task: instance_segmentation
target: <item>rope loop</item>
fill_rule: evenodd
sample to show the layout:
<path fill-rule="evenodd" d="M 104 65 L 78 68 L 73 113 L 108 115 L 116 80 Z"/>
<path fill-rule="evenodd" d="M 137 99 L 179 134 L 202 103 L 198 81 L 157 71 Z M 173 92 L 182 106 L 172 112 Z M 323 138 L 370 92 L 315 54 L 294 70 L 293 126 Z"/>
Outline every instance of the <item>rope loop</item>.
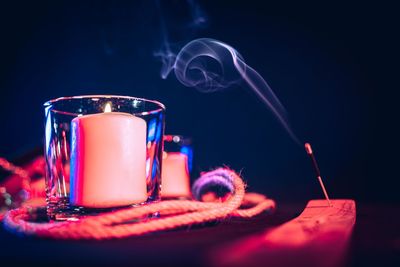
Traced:
<path fill-rule="evenodd" d="M 169 200 L 152 203 L 93 216 L 83 217 L 76 221 L 52 222 L 40 223 L 30 221 L 32 208 L 23 207 L 8 211 L 5 216 L 3 223 L 8 230 L 17 234 L 56 239 L 96 239 L 96 240 L 131 237 L 160 231 L 173 229 L 194 224 L 200 224 L 209 221 L 221 220 L 230 217 L 239 217 L 250 218 L 264 211 L 273 211 L 276 203 L 262 195 L 254 193 L 245 193 L 245 184 L 238 174 L 228 168 L 220 168 L 204 174 L 194 186 L 193 193 L 196 199 L 201 199 L 202 188 L 215 182 L 226 185 L 230 193 L 224 202 L 203 202 L 195 200 Z M 160 212 L 160 218 L 142 219 L 147 215 Z M 243 204 L 247 208 L 240 208 Z"/>

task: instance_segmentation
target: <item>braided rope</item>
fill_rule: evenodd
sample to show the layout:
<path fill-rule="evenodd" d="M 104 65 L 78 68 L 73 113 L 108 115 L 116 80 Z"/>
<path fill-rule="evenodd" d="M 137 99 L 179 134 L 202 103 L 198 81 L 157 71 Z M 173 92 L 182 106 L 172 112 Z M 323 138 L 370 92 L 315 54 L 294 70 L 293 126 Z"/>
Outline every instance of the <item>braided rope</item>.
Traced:
<path fill-rule="evenodd" d="M 8 161 L 7 159 L 0 157 L 0 167 L 6 171 L 7 171 L 21 178 L 21 192 L 25 193 L 20 195 L 24 196 L 23 200 L 26 200 L 29 196 L 29 194 L 31 190 L 30 185 L 31 179 L 28 171 L 27 171 L 23 168 L 17 166 Z M 0 206 L 0 221 L 2 220 L 5 214 L 6 210 L 5 208 L 9 208 L 13 206 L 13 202 L 11 194 L 8 193 L 6 187 L 0 185 L 0 197 L 3 198 L 4 206 Z"/>
<path fill-rule="evenodd" d="M 4 224 L 10 231 L 25 235 L 30 235 L 47 238 L 62 239 L 95 239 L 99 240 L 103 239 L 122 238 L 141 235 L 164 230 L 168 230 L 184 226 L 195 224 L 200 224 L 205 222 L 227 218 L 228 216 L 243 217 L 248 218 L 256 215 L 266 210 L 273 210 L 275 207 L 275 202 L 262 195 L 254 193 L 245 193 L 245 186 L 242 180 L 234 171 L 226 169 L 218 169 L 230 177 L 234 189 L 229 199 L 221 203 L 207 203 L 198 201 L 184 200 L 171 200 L 158 202 L 112 212 L 100 215 L 86 217 L 82 218 L 77 221 L 69 221 L 53 223 L 37 223 L 29 221 L 31 208 L 27 207 L 11 210 L 5 215 Z M 161 218 L 147 219 L 142 219 L 147 215 L 153 214 L 160 211 Z M 239 209 L 242 204 L 252 207 L 245 209 Z"/>
<path fill-rule="evenodd" d="M 27 171 L 24 169 L 13 164 L 4 158 L 0 157 L 0 167 L 1 167 L 5 170 L 15 174 L 23 178 L 29 179 L 30 181 L 30 177 Z"/>

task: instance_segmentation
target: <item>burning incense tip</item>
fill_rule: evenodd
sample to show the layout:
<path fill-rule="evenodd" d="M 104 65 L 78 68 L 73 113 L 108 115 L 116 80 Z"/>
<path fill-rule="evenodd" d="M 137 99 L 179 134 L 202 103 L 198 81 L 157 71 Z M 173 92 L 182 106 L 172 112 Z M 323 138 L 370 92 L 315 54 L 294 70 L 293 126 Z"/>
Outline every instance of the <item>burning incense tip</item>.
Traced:
<path fill-rule="evenodd" d="M 305 148 L 306 152 L 310 155 L 314 153 L 313 152 L 310 144 L 309 143 L 305 143 Z"/>
<path fill-rule="evenodd" d="M 314 155 L 310 144 L 309 143 L 305 143 L 305 149 L 307 153 L 310 157 L 313 165 L 313 167 L 316 173 L 317 178 L 321 187 L 325 197 L 330 207 L 331 206 L 332 208 L 332 205 L 326 189 L 322 180 L 322 178 L 320 172 L 319 167 L 317 163 L 316 159 Z"/>

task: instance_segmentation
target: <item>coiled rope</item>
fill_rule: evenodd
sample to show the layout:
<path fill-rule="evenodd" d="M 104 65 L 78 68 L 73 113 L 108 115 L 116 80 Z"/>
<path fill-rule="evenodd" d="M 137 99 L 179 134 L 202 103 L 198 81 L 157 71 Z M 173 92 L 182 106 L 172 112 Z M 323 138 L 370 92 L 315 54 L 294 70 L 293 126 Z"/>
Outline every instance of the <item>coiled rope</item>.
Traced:
<path fill-rule="evenodd" d="M 28 207 L 22 207 L 8 211 L 5 215 L 3 222 L 4 226 L 12 232 L 25 235 L 56 239 L 93 239 L 100 240 L 104 239 L 123 238 L 151 233 L 165 230 L 169 230 L 185 226 L 223 219 L 230 217 L 239 217 L 250 218 L 266 210 L 271 211 L 275 208 L 275 202 L 261 194 L 251 193 L 245 193 L 245 184 L 238 174 L 228 168 L 221 168 L 207 173 L 200 178 L 201 184 L 210 184 L 223 179 L 231 183 L 231 187 L 227 186 L 231 194 L 225 202 L 204 202 L 193 200 L 167 200 L 119 210 L 98 215 L 83 217 L 76 221 L 51 222 L 41 223 L 30 221 L 32 208 Z M 161 213 L 159 218 L 142 219 L 156 213 Z M 195 183 L 193 192 L 200 192 L 202 188 L 197 188 Z M 194 195 L 199 199 L 200 195 Z M 245 206 L 249 208 L 239 208 Z"/>

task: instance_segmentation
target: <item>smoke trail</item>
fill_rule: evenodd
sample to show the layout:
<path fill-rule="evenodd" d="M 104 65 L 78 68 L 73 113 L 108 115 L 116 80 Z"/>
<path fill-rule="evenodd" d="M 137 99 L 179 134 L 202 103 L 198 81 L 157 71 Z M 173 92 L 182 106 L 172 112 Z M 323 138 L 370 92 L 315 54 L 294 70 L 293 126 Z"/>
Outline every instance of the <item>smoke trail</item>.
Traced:
<path fill-rule="evenodd" d="M 185 45 L 176 56 L 174 64 L 170 65 L 170 69 L 166 69 L 166 76 L 173 70 L 178 80 L 184 85 L 188 87 L 193 87 L 202 92 L 212 92 L 227 88 L 235 84 L 242 82 L 256 94 L 261 100 L 272 112 L 286 130 L 290 136 L 296 143 L 300 144 L 299 140 L 291 128 L 286 110 L 262 76 L 258 74 L 255 70 L 245 63 L 242 56 L 232 47 L 225 43 L 214 39 L 204 38 L 200 38 L 192 41 Z"/>
<path fill-rule="evenodd" d="M 160 58 L 160 59 L 162 63 L 160 74 L 163 79 L 166 79 L 174 64 L 176 55 L 171 50 L 170 44 L 166 28 L 165 21 L 161 8 L 160 2 L 156 1 L 160 19 L 161 43 L 162 45 L 159 51 L 154 53 L 154 56 Z"/>
<path fill-rule="evenodd" d="M 165 17 L 165 10 L 161 7 L 161 2 L 157 1 L 157 5 L 160 17 L 161 37 L 162 46 L 158 52 L 153 54 L 160 59 L 162 63 L 160 75 L 165 80 L 173 70 L 179 82 L 186 86 L 195 88 L 202 92 L 212 92 L 221 90 L 240 83 L 244 83 L 247 87 L 251 89 L 272 112 L 286 130 L 290 136 L 296 143 L 300 144 L 299 140 L 291 128 L 286 110 L 265 80 L 254 69 L 247 65 L 240 54 L 232 47 L 227 44 L 217 40 L 206 38 L 196 39 L 188 43 L 179 51 L 169 39 Z M 184 31 L 184 36 L 180 41 L 187 39 L 190 35 L 194 35 L 195 31 L 206 26 L 208 21 L 206 15 L 195 0 L 186 0 L 186 5 L 190 14 L 190 21 Z"/>
<path fill-rule="evenodd" d="M 176 60 L 176 56 L 179 50 L 182 45 L 178 45 L 178 42 L 171 42 L 167 27 L 166 18 L 169 14 L 171 17 L 168 21 L 175 26 L 174 32 L 181 35 L 178 41 L 181 42 L 186 42 L 194 37 L 198 30 L 205 28 L 208 24 L 208 19 L 206 14 L 200 6 L 195 0 L 188 0 L 175 3 L 177 5 L 181 5 L 186 6 L 188 13 L 190 16 L 183 19 L 184 21 L 175 22 L 176 16 L 170 14 L 165 5 L 162 5 L 163 2 L 158 0 L 156 4 L 159 13 L 161 37 L 161 46 L 158 51 L 154 53 L 154 56 L 160 59 L 162 63 L 160 74 L 163 79 L 166 79 L 170 72 L 172 70 Z M 168 2 L 168 7 L 171 6 L 171 2 Z M 179 27 L 176 25 L 182 26 L 184 27 Z M 173 11 L 176 8 L 172 8 Z"/>
<path fill-rule="evenodd" d="M 191 15 L 192 21 L 189 25 L 190 28 L 203 28 L 207 26 L 208 19 L 206 14 L 202 9 L 198 3 L 194 0 L 187 0 L 188 6 L 189 4 L 189 8 Z"/>

